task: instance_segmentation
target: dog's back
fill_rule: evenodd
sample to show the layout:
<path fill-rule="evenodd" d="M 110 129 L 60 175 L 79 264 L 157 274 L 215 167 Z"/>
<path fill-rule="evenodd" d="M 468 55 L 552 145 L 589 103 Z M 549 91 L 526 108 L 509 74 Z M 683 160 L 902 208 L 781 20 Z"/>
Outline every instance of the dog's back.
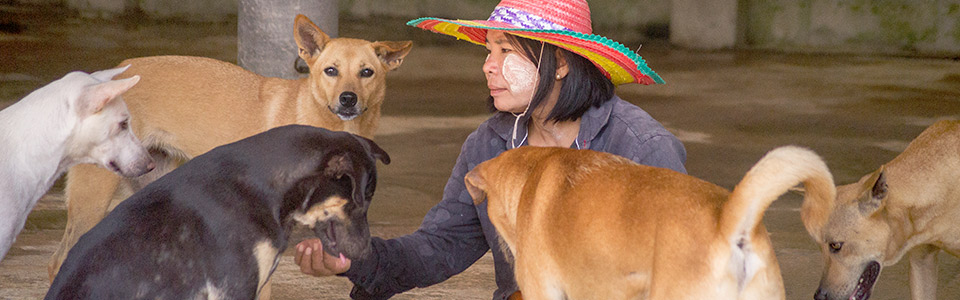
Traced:
<path fill-rule="evenodd" d="M 256 294 L 258 286 L 256 262 L 252 254 L 255 243 L 269 238 L 249 216 L 233 212 L 242 211 L 241 207 L 256 204 L 251 201 L 238 201 L 231 204 L 217 199 L 236 194 L 229 178 L 237 169 L 227 170 L 208 164 L 186 164 L 144 188 L 120 204 L 104 219 L 84 235 L 70 251 L 45 299 L 242 299 Z M 212 170 L 221 171 L 226 178 L 220 182 L 211 179 Z"/>
<path fill-rule="evenodd" d="M 814 185 L 819 197 L 829 196 L 833 188 L 832 178 L 821 160 L 810 151 L 794 147 L 774 150 L 758 163 L 732 193 L 705 181 L 666 169 L 640 165 L 614 155 L 601 152 L 555 148 L 520 147 L 477 166 L 466 177 L 467 187 L 476 202 L 487 200 L 489 216 L 501 237 L 515 255 L 516 277 L 523 293 L 537 299 L 545 295 L 562 296 L 574 299 L 782 299 L 784 295 L 782 280 L 769 236 L 761 222 L 763 210 L 780 195 L 799 181 Z"/>
<path fill-rule="evenodd" d="M 531 213 L 517 219 L 517 226 L 527 228 L 524 234 L 533 239 L 537 234 L 554 235 L 562 232 L 565 238 L 550 241 L 572 240 L 577 242 L 559 243 L 547 247 L 566 282 L 581 282 L 590 278 L 598 279 L 595 284 L 569 284 L 563 290 L 572 299 L 632 299 L 640 295 L 647 295 L 652 299 L 711 298 L 724 290 L 715 280 L 689 280 L 712 275 L 710 259 L 704 255 L 704 246 L 716 238 L 716 225 L 729 191 L 705 181 L 666 169 L 639 165 L 623 158 L 599 152 L 572 151 L 567 154 L 553 156 L 542 161 L 544 174 L 563 174 L 564 180 L 550 181 L 558 184 L 554 194 L 539 191 L 547 182 L 528 182 L 524 191 L 537 196 L 521 199 L 520 207 L 528 206 Z M 683 281 L 684 289 L 673 288 Z M 608 274 L 625 274 L 616 277 Z"/>
<path fill-rule="evenodd" d="M 209 58 L 184 56 L 156 56 L 124 60 L 123 64 L 131 65 L 130 69 L 120 76 L 141 75 L 141 82 L 125 95 L 130 113 L 136 117 L 131 124 L 134 130 L 149 147 L 174 148 L 182 153 L 194 155 L 207 152 L 214 147 L 241 139 L 272 127 L 268 107 L 272 108 L 271 99 L 292 107 L 296 103 L 290 97 L 295 97 L 295 87 L 292 80 L 272 79 L 272 97 L 266 97 L 261 88 L 268 79 L 229 63 Z"/>
<path fill-rule="evenodd" d="M 122 203 L 106 218 L 81 238 L 79 242 L 71 249 L 45 299 L 240 299 L 242 295 L 256 294 L 257 277 L 243 278 L 244 274 L 257 274 L 250 267 L 252 258 L 238 250 L 244 248 L 242 244 L 222 244 L 215 229 L 206 227 L 204 220 L 197 212 L 172 198 L 156 193 L 168 193 L 172 191 L 154 188 L 143 192 Z M 124 218 L 140 214 L 150 214 L 150 218 Z"/>

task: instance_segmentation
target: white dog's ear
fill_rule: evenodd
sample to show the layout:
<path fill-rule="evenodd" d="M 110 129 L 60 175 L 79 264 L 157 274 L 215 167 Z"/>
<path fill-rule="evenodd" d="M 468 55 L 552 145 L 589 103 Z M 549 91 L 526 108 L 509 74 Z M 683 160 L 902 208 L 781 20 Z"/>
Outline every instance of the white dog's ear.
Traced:
<path fill-rule="evenodd" d="M 302 14 L 295 17 L 295 22 L 294 35 L 299 51 L 298 55 L 308 63 L 308 65 L 312 65 L 316 58 L 316 57 L 322 50 L 330 39 L 330 37 L 326 34 L 308 18 Z"/>
<path fill-rule="evenodd" d="M 866 192 L 859 200 L 859 209 L 864 216 L 869 216 L 882 207 L 886 200 L 887 192 L 888 188 L 884 172 L 884 167 L 882 166 L 877 170 L 865 182 L 863 187 Z"/>
<path fill-rule="evenodd" d="M 112 80 L 92 85 L 85 87 L 83 92 L 79 98 L 79 110 L 84 116 L 98 113 L 109 103 L 128 90 L 140 80 L 140 76 L 135 76 L 129 78 L 118 80 Z"/>
<path fill-rule="evenodd" d="M 130 67 L 130 63 L 128 65 L 111 69 L 103 70 L 92 73 L 91 76 L 100 81 L 107 81 L 112 80 L 113 77 L 122 73 Z"/>

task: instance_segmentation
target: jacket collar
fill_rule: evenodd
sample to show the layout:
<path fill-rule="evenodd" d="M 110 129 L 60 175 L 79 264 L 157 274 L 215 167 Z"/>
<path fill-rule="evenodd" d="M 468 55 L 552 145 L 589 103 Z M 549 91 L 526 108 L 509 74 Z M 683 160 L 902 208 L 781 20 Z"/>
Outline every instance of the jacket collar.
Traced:
<path fill-rule="evenodd" d="M 577 142 L 581 149 L 587 149 L 598 136 L 601 130 L 608 121 L 612 113 L 614 107 L 621 99 L 614 94 L 613 98 L 605 102 L 600 107 L 591 107 L 583 114 L 577 139 Z M 511 149 L 511 141 L 513 134 L 514 124 L 517 118 L 513 114 L 504 112 L 498 112 L 492 117 L 491 124 L 491 128 L 504 140 L 506 149 Z M 527 136 L 527 124 L 530 120 L 530 116 L 522 116 L 517 124 L 516 145 L 520 146 L 522 141 L 526 145 L 525 137 Z"/>

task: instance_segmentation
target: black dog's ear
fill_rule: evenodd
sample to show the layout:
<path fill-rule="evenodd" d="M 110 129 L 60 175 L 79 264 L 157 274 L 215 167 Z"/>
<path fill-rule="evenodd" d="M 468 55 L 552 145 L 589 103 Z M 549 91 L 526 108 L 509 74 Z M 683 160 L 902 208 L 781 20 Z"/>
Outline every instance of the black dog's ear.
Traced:
<path fill-rule="evenodd" d="M 364 148 L 364 150 L 374 158 L 379 160 L 386 164 L 390 164 L 390 158 L 388 154 L 373 141 L 364 137 L 356 135 L 353 135 L 360 143 Z"/>
<path fill-rule="evenodd" d="M 352 195 L 354 200 L 363 200 L 363 191 L 361 179 L 361 174 L 357 174 L 357 169 L 355 166 L 355 162 L 345 153 L 337 153 L 330 155 L 325 163 L 323 172 L 324 176 L 332 178 L 339 179 L 345 176 L 349 177 L 352 184 Z"/>

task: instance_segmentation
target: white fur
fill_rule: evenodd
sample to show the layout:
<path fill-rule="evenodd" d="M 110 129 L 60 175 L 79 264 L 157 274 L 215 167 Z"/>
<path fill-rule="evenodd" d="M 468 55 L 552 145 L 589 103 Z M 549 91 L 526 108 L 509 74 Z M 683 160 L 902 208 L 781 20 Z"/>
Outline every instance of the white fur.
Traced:
<path fill-rule="evenodd" d="M 112 77 L 124 71 L 126 67 L 92 73 L 73 72 L 34 91 L 19 101 L 0 112 L 0 261 L 5 256 L 19 232 L 23 229 L 27 216 L 36 203 L 68 168 L 78 163 L 92 163 L 127 176 L 139 176 L 153 168 L 152 160 L 130 128 L 121 129 L 120 123 L 130 118 L 126 106 L 119 96 L 139 81 L 138 76 L 120 80 L 111 80 Z"/>

